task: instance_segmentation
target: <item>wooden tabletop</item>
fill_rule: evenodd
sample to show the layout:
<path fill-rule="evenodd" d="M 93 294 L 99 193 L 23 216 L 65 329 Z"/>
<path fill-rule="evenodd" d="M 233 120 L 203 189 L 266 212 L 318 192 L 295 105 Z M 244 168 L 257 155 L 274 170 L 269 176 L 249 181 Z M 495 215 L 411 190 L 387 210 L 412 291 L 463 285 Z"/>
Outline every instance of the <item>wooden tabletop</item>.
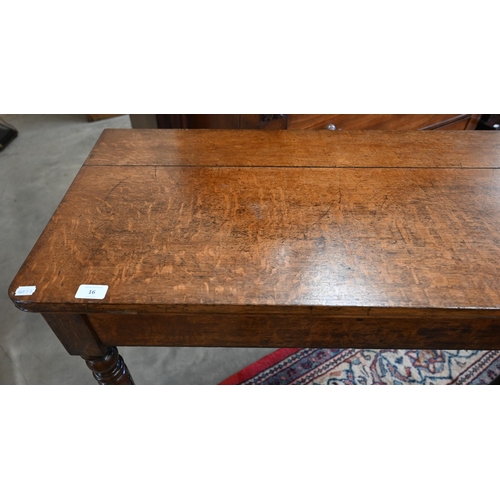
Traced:
<path fill-rule="evenodd" d="M 454 131 L 384 132 L 158 130 L 106 130 L 101 137 L 8 290 L 18 308 L 36 312 L 127 312 L 131 313 L 272 311 L 311 310 L 318 314 L 408 316 L 500 316 L 500 133 L 485 131 Z M 105 299 L 92 301 L 74 298 L 80 284 L 109 285 Z M 14 296 L 17 286 L 37 286 L 32 296 Z"/>

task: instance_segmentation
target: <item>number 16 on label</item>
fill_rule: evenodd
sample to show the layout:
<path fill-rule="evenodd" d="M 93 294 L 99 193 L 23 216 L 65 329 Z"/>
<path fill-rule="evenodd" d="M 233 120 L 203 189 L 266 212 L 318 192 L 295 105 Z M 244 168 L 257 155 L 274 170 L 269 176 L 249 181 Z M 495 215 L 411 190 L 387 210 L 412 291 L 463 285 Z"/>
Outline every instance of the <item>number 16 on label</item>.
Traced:
<path fill-rule="evenodd" d="M 76 293 L 75 298 L 88 299 L 103 299 L 106 294 L 108 289 L 108 285 L 101 285 L 83 284 L 79 286 L 79 287 Z"/>

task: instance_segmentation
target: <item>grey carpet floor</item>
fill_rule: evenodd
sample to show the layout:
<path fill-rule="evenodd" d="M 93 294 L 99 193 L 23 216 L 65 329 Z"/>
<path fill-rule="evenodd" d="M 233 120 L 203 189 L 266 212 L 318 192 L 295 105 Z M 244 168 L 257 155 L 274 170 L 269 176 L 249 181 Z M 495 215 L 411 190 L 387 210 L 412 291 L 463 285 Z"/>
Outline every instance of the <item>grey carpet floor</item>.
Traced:
<path fill-rule="evenodd" d="M 103 130 L 107 128 L 131 128 L 129 115 L 88 123 L 85 115 L 0 115 L 3 119 L 16 127 L 20 135 L 0 155 L 0 384 L 96 384 L 92 375 L 81 358 L 69 355 L 39 314 L 24 313 L 16 309 L 6 294 L 8 287 Z M 274 350 L 270 349 L 213 348 L 170 348 L 122 347 L 120 350 L 137 384 L 215 384 Z"/>

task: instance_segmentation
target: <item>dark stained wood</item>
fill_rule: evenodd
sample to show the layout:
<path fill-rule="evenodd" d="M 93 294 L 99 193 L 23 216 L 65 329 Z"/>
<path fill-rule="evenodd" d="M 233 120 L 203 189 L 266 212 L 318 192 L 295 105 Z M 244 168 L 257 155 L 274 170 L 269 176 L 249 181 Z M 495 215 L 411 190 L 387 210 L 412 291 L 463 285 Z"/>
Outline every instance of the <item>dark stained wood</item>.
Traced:
<path fill-rule="evenodd" d="M 187 115 L 181 114 L 174 114 L 170 115 L 156 115 L 157 127 L 152 128 L 158 128 L 162 129 L 169 128 L 179 128 L 183 129 L 188 128 L 188 122 Z"/>
<path fill-rule="evenodd" d="M 500 134 L 486 131 L 355 132 L 297 131 L 108 130 L 102 136 L 9 288 L 10 299 L 22 310 L 41 313 L 69 352 L 86 358 L 100 382 L 120 382 L 127 379 L 118 354 L 105 349 L 119 345 L 160 345 L 500 349 Z M 110 286 L 103 300 L 75 299 L 80 284 L 104 284 Z M 16 287 L 36 285 L 34 295 L 15 297 Z"/>
<path fill-rule="evenodd" d="M 455 319 L 418 317 L 402 318 L 361 317 L 355 318 L 321 315 L 293 314 L 188 314 L 144 315 L 92 314 L 88 318 L 104 344 L 111 345 L 144 346 L 256 347 L 270 347 L 361 348 L 382 348 L 447 349 L 500 349 L 500 318 L 469 318 Z"/>
<path fill-rule="evenodd" d="M 288 115 L 282 114 L 280 115 L 259 115 L 260 120 L 259 121 L 259 129 L 264 130 L 286 130 L 288 127 Z M 239 128 L 246 128 L 243 126 Z"/>
<path fill-rule="evenodd" d="M 185 115 L 187 120 L 187 124 L 186 128 L 195 129 L 240 129 L 240 115 L 236 114 L 199 114 L 197 115 Z"/>
<path fill-rule="evenodd" d="M 261 127 L 261 115 L 257 114 L 240 114 L 239 129 L 250 129 L 259 130 Z"/>
<path fill-rule="evenodd" d="M 284 115 L 206 114 L 199 115 L 193 114 L 185 115 L 157 115 L 154 127 L 144 127 L 136 114 L 131 120 L 134 128 L 177 128 L 210 129 L 259 129 L 264 130 L 307 129 L 325 129 L 330 125 L 335 125 L 337 130 L 395 130 L 402 131 L 430 129 L 451 129 L 455 130 L 474 129 L 480 115 L 461 114 L 381 114 L 377 115 L 357 114 L 321 114 Z"/>
<path fill-rule="evenodd" d="M 143 130 L 117 129 L 104 131 L 85 163 L 88 166 L 134 165 L 181 166 L 247 166 L 342 167 L 419 167 L 498 168 L 500 164 L 500 144 L 494 131 L 434 131 L 433 135 L 426 131 L 400 132 L 370 131 L 360 131 L 332 133 L 328 130 L 316 131 L 196 130 Z"/>
<path fill-rule="evenodd" d="M 83 356 L 101 356 L 106 353 L 107 348 L 102 345 L 85 315 L 73 314 L 61 314 L 43 313 L 42 316 L 56 335 L 69 354 Z"/>
<path fill-rule="evenodd" d="M 124 362 L 116 347 L 109 347 L 104 356 L 96 357 L 89 357 L 85 358 L 87 366 L 91 369 L 94 377 L 100 385 L 134 385 L 134 382 L 128 368 Z"/>
<path fill-rule="evenodd" d="M 186 114 L 182 115 L 156 115 L 155 127 L 147 127 L 141 126 L 141 122 L 135 118 L 132 122 L 134 128 L 152 128 L 169 129 L 173 128 L 206 129 L 239 129 L 272 130 L 280 130 L 287 129 L 287 115 L 240 114 Z M 134 125 L 138 122 L 138 126 Z"/>
<path fill-rule="evenodd" d="M 434 114 L 348 114 L 316 115 L 312 114 L 296 115 L 288 115 L 288 130 L 303 129 L 325 129 L 329 124 L 334 124 L 337 130 L 344 130 L 348 131 L 357 130 L 384 130 L 413 131 L 423 129 L 435 129 L 453 122 L 471 119 L 470 115 Z M 462 131 L 465 127 L 466 123 L 464 121 Z"/>

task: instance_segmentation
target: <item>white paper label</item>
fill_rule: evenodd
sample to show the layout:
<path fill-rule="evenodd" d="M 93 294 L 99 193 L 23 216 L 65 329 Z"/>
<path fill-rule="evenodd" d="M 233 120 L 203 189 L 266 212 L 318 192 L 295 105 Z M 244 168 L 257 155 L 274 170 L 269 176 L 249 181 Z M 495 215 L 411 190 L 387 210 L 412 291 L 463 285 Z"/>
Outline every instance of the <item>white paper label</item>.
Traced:
<path fill-rule="evenodd" d="M 21 287 L 18 287 L 15 292 L 15 296 L 25 296 L 32 295 L 36 290 L 36 286 L 25 286 Z"/>
<path fill-rule="evenodd" d="M 79 286 L 75 298 L 90 299 L 103 299 L 106 294 L 108 289 L 108 285 L 101 285 L 83 284 Z"/>

